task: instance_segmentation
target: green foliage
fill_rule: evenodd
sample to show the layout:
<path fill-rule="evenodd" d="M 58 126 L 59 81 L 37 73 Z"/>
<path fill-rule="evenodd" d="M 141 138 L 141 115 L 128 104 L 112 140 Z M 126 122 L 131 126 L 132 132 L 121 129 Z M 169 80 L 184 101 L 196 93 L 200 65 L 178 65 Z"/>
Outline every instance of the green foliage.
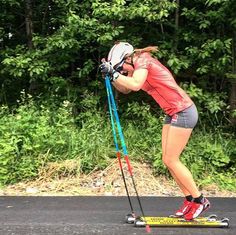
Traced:
<path fill-rule="evenodd" d="M 89 172 L 95 169 L 101 169 L 107 166 L 109 159 L 115 156 L 115 151 L 108 112 L 104 113 L 99 107 L 99 97 L 88 91 L 83 93 L 83 98 L 79 104 L 80 109 L 75 117 L 72 111 L 75 107 L 75 103 L 65 100 L 58 105 L 52 102 L 56 97 L 52 97 L 51 101 L 41 103 L 31 97 L 23 92 L 17 108 L 12 113 L 7 106 L 1 106 L 0 131 L 1 136 L 0 143 L 0 180 L 1 184 L 7 184 L 30 179 L 37 177 L 40 169 L 49 163 L 56 162 L 61 162 L 72 159 L 79 163 L 79 168 L 73 174 L 84 172 Z M 219 176 L 219 185 L 230 190 L 235 190 L 231 176 L 235 174 L 236 164 L 235 158 L 236 152 L 234 147 L 236 143 L 234 135 L 225 133 L 220 129 L 213 132 L 208 129 L 199 128 L 194 131 L 192 138 L 183 154 L 182 158 L 185 163 L 191 170 L 194 176 L 201 185 L 209 184 L 216 181 L 216 175 Z M 120 113 L 121 121 L 130 158 L 135 161 L 142 161 L 147 162 L 152 165 L 156 174 L 163 174 L 168 175 L 167 169 L 163 164 L 161 158 L 161 134 L 162 124 L 164 116 L 153 112 L 149 104 L 133 102 L 127 106 L 126 112 Z"/>
<path fill-rule="evenodd" d="M 94 13 L 96 16 L 109 18 L 113 21 L 115 16 L 118 20 L 128 19 L 129 20 L 135 19 L 140 17 L 145 19 L 145 21 L 150 22 L 158 20 L 160 20 L 169 16 L 170 12 L 169 11 L 173 10 L 176 6 L 175 2 L 166 1 L 166 0 L 160 2 L 160 4 L 156 4 L 156 1 L 152 0 L 138 1 L 132 1 L 118 0 L 110 2 L 110 3 L 106 1 L 97 0 L 91 5 L 94 9 Z"/>
<path fill-rule="evenodd" d="M 190 168 L 194 176 L 198 181 L 200 185 L 208 184 L 214 182 L 224 189 L 235 190 L 235 179 L 231 179 L 235 174 L 235 151 L 232 151 L 231 147 L 236 144 L 233 134 L 232 136 L 222 134 L 221 130 L 216 131 L 218 132 L 213 133 L 205 131 L 198 132 L 194 134 L 192 139 L 183 155 L 186 165 L 190 166 Z"/>
<path fill-rule="evenodd" d="M 179 56 L 179 57 L 174 54 L 171 54 L 169 57 L 168 62 L 167 60 L 167 65 L 172 68 L 173 72 L 176 74 L 178 74 L 179 71 L 184 70 L 188 68 L 189 68 L 190 64 L 189 59 L 186 58 L 186 56 Z"/>
<path fill-rule="evenodd" d="M 102 57 L 106 56 L 107 52 L 115 40 L 128 40 L 136 47 L 141 47 L 152 44 L 160 46 L 160 52 L 156 55 L 165 62 L 177 75 L 191 70 L 192 76 L 203 76 L 210 75 L 216 77 L 216 82 L 221 82 L 225 74 L 229 72 L 233 61 L 231 48 L 233 44 L 232 31 L 228 30 L 228 25 L 234 26 L 234 6 L 233 1 L 208 1 L 204 0 L 182 3 L 178 6 L 175 1 L 164 0 L 157 2 L 153 0 L 136 1 L 116 0 L 112 1 L 96 0 L 87 0 L 82 3 L 72 0 L 56 0 L 52 1 L 49 8 L 47 1 L 43 1 L 32 9 L 33 16 L 32 21 L 34 31 L 32 37 L 33 48 L 29 49 L 27 45 L 27 36 L 24 28 L 18 26 L 18 22 L 26 22 L 20 15 L 16 15 L 8 6 L 18 6 L 19 12 L 25 12 L 24 4 L 19 1 L 13 0 L 11 1 L 2 1 L 3 9 L 2 44 L 0 73 L 0 82 L 4 84 L 7 94 L 9 88 L 5 84 L 13 86 L 16 80 L 21 79 L 18 83 L 21 87 L 18 92 L 23 89 L 27 90 L 32 80 L 41 85 L 38 92 L 44 92 L 45 87 L 53 85 L 49 90 L 57 92 L 59 87 L 65 90 L 70 89 L 71 84 L 76 84 L 78 88 L 86 86 L 90 87 L 92 78 L 97 76 L 97 66 Z M 175 11 L 178 7 L 179 24 L 174 21 Z M 10 21 L 11 29 L 7 28 Z M 59 78 L 63 82 L 57 82 Z"/>
<path fill-rule="evenodd" d="M 161 130 L 162 126 L 163 114 L 159 117 L 154 114 L 150 111 L 150 106 L 146 104 L 141 104 L 141 105 L 136 102 L 131 102 L 128 106 L 125 112 L 122 116 L 124 119 L 124 126 L 126 126 L 125 130 L 126 142 L 129 150 L 130 150 L 130 157 L 136 160 L 140 160 L 152 163 L 154 157 L 160 157 L 161 155 L 160 148 L 159 150 L 158 144 L 161 143 Z"/>
<path fill-rule="evenodd" d="M 231 86 L 230 80 L 235 78 L 235 57 L 236 5 L 234 0 L 214 0 L 184 1 L 178 6 L 176 1 L 134 0 L 135 1 L 121 0 L 106 1 L 102 0 L 52 0 L 48 6 L 48 1 L 36 1 L 29 13 L 24 1 L 12 0 L 0 0 L 1 6 L 0 49 L 0 102 L 1 106 L 0 127 L 0 182 L 9 183 L 37 176 L 38 169 L 47 162 L 64 160 L 68 158 L 78 159 L 81 164 L 81 171 L 90 171 L 96 167 L 101 168 L 105 166 L 108 158 L 113 153 L 111 149 L 112 138 L 108 118 L 100 108 L 106 96 L 102 82 L 98 80 L 98 65 L 116 40 L 127 40 L 138 49 L 150 45 L 158 45 L 159 51 L 155 55 L 175 73 L 177 80 L 181 82 L 196 104 L 200 114 L 200 126 L 204 130 L 197 132 L 193 139 L 192 143 L 186 152 L 186 161 L 193 161 L 192 168 L 201 179 L 200 170 L 210 163 L 210 175 L 219 174 L 219 178 L 232 185 L 226 178 L 235 173 L 235 137 L 227 119 L 235 116 L 235 111 L 230 112 L 228 96 Z M 165 174 L 166 170 L 161 162 L 161 152 L 159 146 L 162 114 L 153 111 L 149 105 L 142 104 L 143 96 L 139 95 L 134 102 L 129 101 L 126 108 L 122 104 L 121 116 L 125 126 L 124 130 L 131 157 L 140 160 L 152 162 L 157 172 Z M 32 22 L 32 36 L 26 31 L 25 22 L 27 13 L 33 17 L 26 19 Z M 199 162 L 195 158 L 197 149 L 204 149 Z M 228 166 L 232 169 L 223 176 L 223 170 Z M 33 96 L 20 95 L 22 90 Z M 223 132 L 214 134 L 216 128 Z M 210 138 L 205 140 L 204 135 Z"/>
<path fill-rule="evenodd" d="M 200 117 L 200 122 L 203 123 L 207 123 L 207 125 L 211 125 L 212 127 L 217 126 L 222 126 L 224 122 L 225 123 L 228 123 L 227 115 L 225 114 L 229 113 L 229 112 L 226 101 L 227 96 L 228 95 L 223 92 L 219 93 L 208 92 L 198 87 L 192 83 L 188 84 L 186 83 L 182 84 L 183 89 L 184 89 L 194 101 L 196 103 Z"/>
<path fill-rule="evenodd" d="M 0 131 L 1 135 L 0 144 L 1 148 L 0 153 L 0 182 L 4 184 L 32 178 L 37 176 L 38 170 L 48 162 L 58 161 L 68 159 L 79 159 L 82 171 L 86 172 L 96 168 L 101 168 L 105 166 L 107 158 L 111 154 L 110 148 L 100 148 L 100 146 L 108 146 L 107 141 L 110 141 L 107 137 L 110 133 L 109 127 L 105 122 L 104 126 L 96 124 L 100 123 L 104 123 L 101 114 L 94 109 L 92 111 L 84 109 L 82 113 L 78 115 L 77 119 L 81 127 L 77 128 L 72 112 L 72 104 L 66 100 L 57 107 L 52 103 L 39 104 L 30 97 L 23 93 L 19 106 L 12 114 L 7 107 L 1 106 Z M 94 104 L 90 103 L 89 109 L 94 108 Z"/>
<path fill-rule="evenodd" d="M 194 61 L 201 61 L 202 65 L 200 66 L 196 69 L 197 73 L 201 74 L 212 73 L 221 74 L 225 74 L 227 70 L 221 70 L 232 62 L 231 50 L 232 40 L 231 38 L 230 38 L 223 41 L 219 39 L 214 40 L 210 39 L 203 43 L 200 48 L 194 47 L 195 46 L 186 47 L 185 49 L 187 53 L 190 57 L 194 58 Z M 216 61 L 216 57 L 218 58 Z"/>

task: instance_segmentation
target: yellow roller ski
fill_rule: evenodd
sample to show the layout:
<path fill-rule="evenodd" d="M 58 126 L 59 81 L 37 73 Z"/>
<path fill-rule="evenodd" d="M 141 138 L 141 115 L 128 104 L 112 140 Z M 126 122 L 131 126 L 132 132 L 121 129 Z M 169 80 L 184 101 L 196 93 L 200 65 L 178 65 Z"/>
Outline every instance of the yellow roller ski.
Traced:
<path fill-rule="evenodd" d="M 135 219 L 134 224 L 137 227 L 143 227 L 147 225 L 151 226 L 152 227 L 202 227 L 223 228 L 228 228 L 229 226 L 229 219 L 227 218 L 217 219 L 217 216 L 213 215 L 212 216 L 204 217 L 200 217 L 190 221 L 186 221 L 184 218 L 168 217 L 150 217 L 152 216 L 139 217 Z"/>

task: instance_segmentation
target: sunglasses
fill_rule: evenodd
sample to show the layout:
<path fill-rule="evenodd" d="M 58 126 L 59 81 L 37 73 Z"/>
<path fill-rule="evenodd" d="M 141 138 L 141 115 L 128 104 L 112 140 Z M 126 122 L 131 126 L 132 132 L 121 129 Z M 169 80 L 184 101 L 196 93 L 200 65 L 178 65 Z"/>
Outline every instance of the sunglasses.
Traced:
<path fill-rule="evenodd" d="M 131 65 L 133 68 L 133 64 L 129 62 L 128 62 L 125 60 L 129 57 L 127 56 L 125 57 L 124 57 L 122 61 L 116 65 L 114 67 L 115 70 L 119 72 L 123 70 L 123 65 L 126 64 Z"/>
<path fill-rule="evenodd" d="M 119 72 L 123 70 L 123 64 L 125 63 L 125 59 L 122 60 L 122 61 L 114 66 L 114 69 Z"/>

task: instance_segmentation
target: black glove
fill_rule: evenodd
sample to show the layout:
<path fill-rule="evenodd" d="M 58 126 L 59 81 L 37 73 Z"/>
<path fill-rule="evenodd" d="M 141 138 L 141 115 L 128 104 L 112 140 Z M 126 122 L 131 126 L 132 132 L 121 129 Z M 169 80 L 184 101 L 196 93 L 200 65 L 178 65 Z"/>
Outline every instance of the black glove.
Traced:
<path fill-rule="evenodd" d="M 99 67 L 100 71 L 103 73 L 107 74 L 107 73 L 111 75 L 115 72 L 115 71 L 112 66 L 109 62 L 103 62 Z"/>
<path fill-rule="evenodd" d="M 100 71 L 105 74 L 110 74 L 110 81 L 113 81 L 118 78 L 119 74 L 112 66 L 109 62 L 103 62 L 99 67 Z"/>

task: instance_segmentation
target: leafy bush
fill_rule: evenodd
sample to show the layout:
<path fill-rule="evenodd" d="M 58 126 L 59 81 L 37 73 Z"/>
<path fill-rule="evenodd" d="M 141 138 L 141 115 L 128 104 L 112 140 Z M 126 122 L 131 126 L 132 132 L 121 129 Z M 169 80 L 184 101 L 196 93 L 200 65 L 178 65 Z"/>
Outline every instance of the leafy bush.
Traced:
<path fill-rule="evenodd" d="M 75 108 L 76 104 L 66 100 L 58 104 L 51 101 L 56 98 L 53 96 L 50 102 L 39 103 L 23 92 L 18 107 L 11 111 L 6 106 L 1 106 L 0 111 L 1 116 L 0 121 L 0 132 L 1 136 L 0 143 L 0 180 L 1 184 L 7 184 L 38 177 L 39 171 L 49 166 L 58 166 L 53 163 L 58 163 L 59 171 L 65 175 L 69 172 L 73 172 L 73 175 L 82 172 L 89 172 L 95 169 L 101 169 L 107 166 L 109 159 L 115 156 L 115 151 L 109 117 L 107 108 L 105 113 L 100 107 L 100 98 L 92 93 L 85 91 L 79 104 L 80 110 L 77 110 L 77 115 L 72 112 Z M 194 132 L 188 145 L 181 158 L 192 172 L 199 185 L 204 185 L 209 183 L 216 182 L 223 187 L 228 189 L 235 190 L 234 178 L 236 171 L 236 152 L 234 147 L 236 143 L 234 134 L 229 132 L 225 133 L 222 129 L 212 130 L 203 126 L 200 123 Z M 154 172 L 158 175 L 164 174 L 169 176 L 169 174 L 161 159 L 161 136 L 162 124 L 164 116 L 162 113 L 153 112 L 150 105 L 144 103 L 140 104 L 135 102 L 129 102 L 126 109 L 119 113 L 129 155 L 132 160 L 148 162 L 153 168 Z M 73 163 L 73 169 L 66 169 L 64 163 L 71 160 Z"/>
<path fill-rule="evenodd" d="M 160 145 L 161 143 L 161 131 L 163 119 L 163 115 L 157 116 L 150 111 L 150 105 L 146 104 L 141 104 L 141 105 L 136 102 L 128 103 L 128 108 L 122 116 L 124 123 L 125 128 L 124 131 L 128 148 L 130 151 L 130 155 L 133 159 L 138 160 L 146 161 L 147 162 L 152 163 L 155 156 L 161 157 Z"/>
<path fill-rule="evenodd" d="M 40 105 L 29 96 L 26 96 L 24 92 L 18 106 L 12 113 L 6 106 L 1 106 L 0 131 L 1 135 L 0 142 L 0 181 L 2 184 L 13 183 L 20 180 L 30 179 L 37 176 L 38 169 L 43 166 L 48 162 L 59 161 L 67 159 L 77 159 L 80 161 L 81 171 L 89 171 L 95 168 L 101 168 L 105 166 L 107 158 L 111 153 L 109 143 L 110 139 L 106 137 L 110 134 L 109 127 L 101 114 L 94 109 L 92 111 L 84 110 L 77 118 L 80 122 L 81 128 L 77 127 L 75 120 L 72 114 L 72 104 L 68 101 L 64 101 L 58 108 L 53 104 L 44 103 Z"/>
<path fill-rule="evenodd" d="M 182 86 L 184 89 L 194 101 L 195 102 L 198 109 L 199 115 L 199 120 L 202 124 L 206 123 L 212 127 L 225 125 L 228 121 L 227 117 L 229 113 L 229 112 L 226 101 L 227 100 L 227 96 L 225 92 L 219 92 L 217 93 L 209 92 L 198 87 L 195 84 L 191 83 L 183 83 Z"/>

